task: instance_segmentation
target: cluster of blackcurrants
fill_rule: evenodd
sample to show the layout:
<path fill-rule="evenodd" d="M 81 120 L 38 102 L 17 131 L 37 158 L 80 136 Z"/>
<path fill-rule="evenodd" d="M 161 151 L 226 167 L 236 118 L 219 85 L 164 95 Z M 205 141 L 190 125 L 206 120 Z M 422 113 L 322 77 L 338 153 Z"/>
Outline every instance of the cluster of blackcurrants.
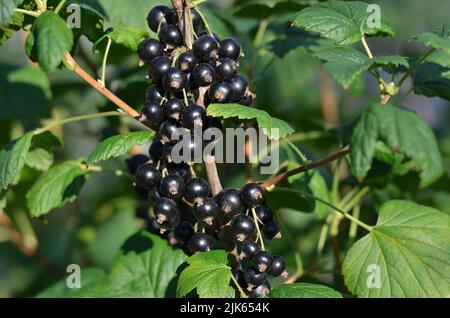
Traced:
<path fill-rule="evenodd" d="M 202 30 L 204 24 L 199 14 L 194 8 L 191 12 L 192 26 L 198 36 L 191 50 L 186 48 L 180 31 L 176 12 L 165 6 L 156 6 L 150 12 L 147 19 L 149 27 L 158 34 L 159 40 L 147 39 L 140 44 L 138 52 L 141 62 L 149 66 L 149 78 L 153 81 L 146 93 L 146 101 L 141 111 L 141 120 L 159 133 L 153 140 L 149 149 L 149 156 L 137 155 L 127 160 L 129 169 L 135 176 L 136 191 L 139 198 L 153 202 L 153 217 L 149 217 L 148 209 L 140 210 L 139 215 L 147 220 L 148 228 L 151 232 L 163 236 L 174 246 L 186 248 L 192 253 L 208 251 L 221 244 L 221 232 L 225 226 L 238 244 L 244 270 L 238 270 L 233 273 L 241 286 L 245 286 L 251 295 L 262 295 L 270 289 L 266 275 L 279 276 L 285 274 L 285 263 L 283 257 L 271 255 L 261 249 L 257 241 L 264 238 L 273 239 L 281 237 L 279 226 L 273 219 L 272 210 L 264 205 L 264 196 L 262 187 L 254 183 L 245 185 L 242 189 L 227 189 L 213 197 L 207 180 L 195 176 L 192 162 L 175 163 L 171 156 L 173 147 L 179 141 L 174 139 L 172 133 L 181 128 L 193 134 L 195 125 L 200 125 L 204 130 L 214 124 L 213 120 L 207 116 L 205 108 L 211 103 L 226 103 L 233 102 L 248 106 L 253 102 L 253 96 L 249 91 L 246 79 L 237 74 L 238 60 L 241 56 L 241 45 L 234 39 L 219 40 L 216 36 Z M 190 101 L 199 97 L 199 88 L 204 88 L 204 100 L 201 106 Z M 198 146 L 193 136 L 192 147 Z"/>

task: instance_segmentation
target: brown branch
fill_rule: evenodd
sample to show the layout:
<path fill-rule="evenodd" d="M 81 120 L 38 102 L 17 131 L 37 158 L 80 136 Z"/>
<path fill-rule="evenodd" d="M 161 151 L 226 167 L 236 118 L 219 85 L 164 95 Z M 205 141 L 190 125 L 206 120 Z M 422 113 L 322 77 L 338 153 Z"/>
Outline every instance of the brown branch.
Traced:
<path fill-rule="evenodd" d="M 383 96 L 382 95 L 381 104 L 386 105 L 390 99 L 391 97 L 392 96 L 387 94 Z"/>
<path fill-rule="evenodd" d="M 346 147 L 328 157 L 318 161 L 292 170 L 279 175 L 272 178 L 266 181 L 262 186 L 267 189 L 275 185 L 292 176 L 306 172 L 310 170 L 315 169 L 322 166 L 332 162 L 347 155 L 349 153 L 349 149 L 350 148 Z"/>
<path fill-rule="evenodd" d="M 172 3 L 177 12 L 179 25 L 181 31 L 183 35 L 185 45 L 188 49 L 192 49 L 192 41 L 193 35 L 192 37 L 191 22 L 191 16 L 190 11 L 191 5 L 190 0 L 172 0 Z"/>

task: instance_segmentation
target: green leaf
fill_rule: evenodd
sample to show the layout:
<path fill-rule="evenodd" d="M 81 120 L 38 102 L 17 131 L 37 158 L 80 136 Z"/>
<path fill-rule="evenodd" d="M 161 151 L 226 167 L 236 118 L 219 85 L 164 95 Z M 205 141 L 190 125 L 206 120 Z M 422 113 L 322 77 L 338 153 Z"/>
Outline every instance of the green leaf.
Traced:
<path fill-rule="evenodd" d="M 41 134 L 37 135 L 33 138 L 32 144 L 26 160 L 27 166 L 43 171 L 47 171 L 54 162 L 54 151 L 57 146 L 63 146 L 63 142 L 61 138 L 48 131 Z"/>
<path fill-rule="evenodd" d="M 232 273 L 231 272 L 231 268 L 227 265 L 228 261 L 226 252 L 222 250 L 209 251 L 211 252 L 198 253 L 188 258 L 189 266 L 183 270 L 180 276 L 177 287 L 177 296 L 181 297 L 185 296 L 195 289 L 200 298 L 233 298 L 235 294 L 234 289 L 229 285 Z"/>
<path fill-rule="evenodd" d="M 11 21 L 14 14 L 14 10 L 21 4 L 22 0 L 1 0 L 0 3 L 0 27 L 6 27 L 10 22 Z"/>
<path fill-rule="evenodd" d="M 404 66 L 405 67 L 409 67 L 409 62 L 407 58 L 402 56 L 396 55 L 392 55 L 388 56 L 377 56 L 372 59 L 372 66 L 381 67 L 387 66 L 394 67 Z"/>
<path fill-rule="evenodd" d="M 25 19 L 23 14 L 18 12 L 16 12 L 11 18 L 9 24 L 3 27 L 0 27 L 0 45 L 4 44 L 8 39 L 12 37 L 12 35 L 22 27 Z"/>
<path fill-rule="evenodd" d="M 343 272 L 346 284 L 352 293 L 361 297 L 450 297 L 450 216 L 437 210 L 406 201 L 389 201 L 381 207 L 377 224 L 370 233 L 355 243 L 349 251 L 343 263 Z M 379 286 L 376 277 L 379 273 Z"/>
<path fill-rule="evenodd" d="M 257 121 L 258 125 L 270 139 L 281 139 L 293 133 L 294 131 L 292 127 L 285 121 L 272 117 L 265 111 L 244 106 L 237 104 L 212 104 L 208 106 L 207 112 L 211 116 L 216 117 L 231 118 L 236 117 L 243 120 L 248 119 L 246 120 L 254 119 Z"/>
<path fill-rule="evenodd" d="M 271 290 L 269 294 L 269 298 L 342 298 L 342 295 L 338 292 L 324 285 L 313 284 L 305 283 L 294 283 L 296 284 L 281 285 Z"/>
<path fill-rule="evenodd" d="M 222 38 L 226 38 L 233 31 L 231 27 L 230 28 L 230 23 L 223 18 L 219 13 L 218 10 L 212 10 L 206 7 L 201 8 L 201 10 L 211 28 L 218 36 Z"/>
<path fill-rule="evenodd" d="M 36 59 L 44 71 L 49 72 L 53 71 L 63 60 L 66 54 L 72 49 L 73 41 L 73 33 L 67 26 L 65 21 L 60 17 L 52 12 L 48 11 L 39 16 L 35 21 L 32 28 L 33 40 L 28 46 L 32 45 L 31 52 L 35 52 Z"/>
<path fill-rule="evenodd" d="M 98 44 L 109 37 L 116 43 L 121 45 L 129 49 L 134 52 L 136 52 L 140 43 L 150 35 L 146 32 L 137 28 L 126 26 L 117 26 L 113 28 L 115 29 L 110 29 L 96 42 L 94 46 L 94 50 L 98 49 L 97 48 Z"/>
<path fill-rule="evenodd" d="M 103 141 L 99 144 L 97 146 L 87 159 L 87 164 L 93 164 L 113 158 L 117 158 L 118 157 L 126 154 L 130 151 L 133 146 L 137 145 L 141 145 L 147 143 L 154 136 L 154 132 L 150 131 L 141 131 L 129 133 L 125 135 L 119 135 L 110 137 Z"/>
<path fill-rule="evenodd" d="M 0 190 L 6 190 L 8 186 L 12 183 L 14 179 L 20 172 L 25 164 L 27 155 L 30 148 L 33 137 L 33 132 L 29 132 L 20 138 L 10 143 L 3 148 L 0 152 Z"/>
<path fill-rule="evenodd" d="M 47 98 L 51 98 L 52 96 L 50 85 L 50 82 L 46 73 L 39 68 L 29 66 L 25 66 L 20 68 L 9 73 L 7 78 L 10 83 L 19 83 L 31 85 L 38 87 L 44 91 Z"/>
<path fill-rule="evenodd" d="M 402 156 L 401 162 L 409 168 L 409 171 L 417 171 L 421 179 L 421 186 L 428 186 L 438 179 L 443 174 L 444 169 L 441 157 L 434 134 L 430 127 L 416 114 L 410 111 L 395 106 L 375 105 L 366 110 L 354 130 L 352 138 L 350 155 L 352 162 L 352 172 L 360 179 L 364 178 L 370 168 L 375 152 L 375 147 L 378 141 L 385 143 L 392 152 Z"/>
<path fill-rule="evenodd" d="M 251 0 L 249 1 L 245 1 L 242 5 L 238 5 L 234 13 L 234 15 L 242 17 L 262 19 L 266 18 L 272 15 L 278 15 L 286 13 L 295 12 L 299 11 L 305 7 L 304 1 L 282 0 Z"/>
<path fill-rule="evenodd" d="M 315 208 L 315 202 L 311 197 L 304 194 L 300 190 L 277 186 L 273 189 L 265 193 L 265 196 L 268 204 L 274 211 L 278 211 L 280 209 L 288 209 L 308 213 L 313 212 Z M 311 192 L 311 190 L 303 188 L 304 192 Z"/>
<path fill-rule="evenodd" d="M 298 27 L 304 28 L 308 31 L 318 32 L 323 37 L 334 40 L 337 45 L 349 45 L 360 41 L 364 35 L 371 36 L 391 36 L 395 34 L 390 23 L 385 16 L 381 16 L 379 27 L 371 25 L 373 14 L 368 8 L 369 4 L 357 1 L 328 1 L 316 4 L 301 11 L 299 15 L 294 20 L 293 24 Z"/>
<path fill-rule="evenodd" d="M 27 194 L 26 198 L 28 207 L 33 217 L 39 217 L 46 214 L 52 210 L 63 206 L 74 201 L 85 182 L 88 176 L 89 172 L 83 168 L 81 163 L 77 161 L 67 161 L 52 168 L 38 179 Z"/>
<path fill-rule="evenodd" d="M 0 191 L 0 214 L 2 213 L 4 208 L 6 207 L 7 203 L 7 192 L 5 191 Z"/>
<path fill-rule="evenodd" d="M 428 32 L 422 33 L 416 36 L 415 39 L 420 42 L 428 46 L 432 47 L 436 49 L 442 49 L 449 53 L 450 53 L 450 23 L 444 25 L 438 29 L 433 32 Z"/>

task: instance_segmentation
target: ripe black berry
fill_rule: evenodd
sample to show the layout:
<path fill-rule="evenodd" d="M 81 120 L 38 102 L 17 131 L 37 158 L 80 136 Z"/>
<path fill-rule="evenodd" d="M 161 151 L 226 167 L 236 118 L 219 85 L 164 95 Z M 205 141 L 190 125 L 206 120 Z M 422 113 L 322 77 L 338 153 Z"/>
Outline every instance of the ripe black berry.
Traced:
<path fill-rule="evenodd" d="M 244 273 L 245 273 L 246 279 L 249 285 L 256 287 L 262 284 L 266 281 L 267 276 L 266 273 L 262 273 L 258 271 L 251 267 L 247 268 L 249 269 L 246 269 Z"/>
<path fill-rule="evenodd" d="M 177 68 L 170 68 L 163 76 L 162 81 L 163 87 L 166 91 L 173 92 L 177 92 L 182 91 L 182 90 L 187 88 L 188 84 L 188 78 L 186 74 L 181 69 Z"/>
<path fill-rule="evenodd" d="M 198 38 L 193 45 L 193 51 L 196 57 L 202 62 L 207 62 L 218 57 L 218 53 L 219 45 L 215 38 L 209 35 L 203 35 Z"/>
<path fill-rule="evenodd" d="M 280 239 L 281 237 L 280 228 L 278 224 L 275 221 L 271 220 L 265 224 L 262 231 L 265 237 L 270 240 L 275 239 Z"/>
<path fill-rule="evenodd" d="M 159 225 L 155 218 L 152 218 L 148 220 L 147 225 L 147 230 L 152 233 L 156 235 L 160 235 L 161 234 L 161 230 L 160 223 Z"/>
<path fill-rule="evenodd" d="M 225 214 L 232 216 L 242 213 L 244 209 L 240 196 L 239 190 L 235 189 L 227 189 L 217 195 L 216 201 L 219 207 L 223 212 Z"/>
<path fill-rule="evenodd" d="M 163 234 L 163 237 L 171 246 L 176 247 L 177 247 L 179 243 L 177 239 L 176 238 L 174 231 L 170 230 L 165 230 Z"/>
<path fill-rule="evenodd" d="M 193 179 L 192 179 L 187 183 L 185 192 L 184 197 L 186 201 L 192 204 L 200 204 L 204 202 L 206 198 L 210 197 L 210 188 L 208 183 L 206 180 L 199 178 L 195 178 Z"/>
<path fill-rule="evenodd" d="M 246 258 L 248 259 L 252 259 L 260 250 L 260 248 L 258 244 L 254 241 L 250 240 L 247 240 L 242 243 L 241 250 L 240 258 L 242 259 Z"/>
<path fill-rule="evenodd" d="M 158 40 L 152 39 L 147 39 L 143 41 L 139 44 L 138 51 L 138 55 L 141 60 L 147 64 L 151 62 L 154 58 L 161 56 L 164 54 L 163 48 L 161 44 Z"/>
<path fill-rule="evenodd" d="M 225 82 L 215 82 L 210 88 L 208 92 L 208 95 L 210 99 L 210 102 L 215 103 L 227 103 L 231 101 L 232 101 L 233 96 L 233 92 L 229 84 Z"/>
<path fill-rule="evenodd" d="M 244 186 L 241 190 L 241 199 L 245 206 L 248 208 L 254 207 L 260 205 L 264 203 L 264 197 L 263 190 L 261 186 L 255 183 L 249 183 Z"/>
<path fill-rule="evenodd" d="M 154 214 L 158 223 L 160 224 L 164 224 L 166 222 L 172 223 L 173 220 L 176 219 L 179 214 L 178 210 L 177 205 L 173 200 L 166 198 L 161 198 L 157 200 L 156 200 L 153 207 Z"/>
<path fill-rule="evenodd" d="M 148 190 L 147 194 L 147 198 L 145 199 L 152 201 L 150 202 L 154 202 L 160 198 L 160 195 L 156 187 Z"/>
<path fill-rule="evenodd" d="M 249 294 L 249 298 L 259 298 L 266 297 L 269 292 L 270 292 L 271 288 L 271 286 L 269 282 L 267 280 L 260 285 L 253 289 L 253 291 Z"/>
<path fill-rule="evenodd" d="M 232 91 L 232 101 L 237 101 L 241 99 L 246 93 L 248 89 L 248 82 L 243 76 L 239 75 L 238 75 L 231 79 L 228 83 Z"/>
<path fill-rule="evenodd" d="M 273 258 L 269 253 L 262 251 L 260 251 L 253 257 L 252 262 L 253 266 L 260 272 L 267 272 L 269 271 L 271 267 L 273 262 Z"/>
<path fill-rule="evenodd" d="M 191 73 L 197 65 L 197 59 L 193 53 L 189 52 L 183 52 L 178 58 L 177 64 L 180 69 L 184 72 L 187 73 Z"/>
<path fill-rule="evenodd" d="M 149 190 L 149 189 L 144 188 L 136 184 L 135 187 L 135 194 L 137 199 L 144 202 L 148 200 Z"/>
<path fill-rule="evenodd" d="M 285 276 L 287 273 L 285 272 L 286 268 L 286 264 L 284 258 L 280 256 L 273 256 L 273 261 L 272 266 L 271 266 L 269 271 L 267 272 L 272 276 L 277 277 L 281 275 Z"/>
<path fill-rule="evenodd" d="M 254 233 L 256 228 L 254 223 L 252 219 L 249 217 L 244 215 L 240 215 L 235 218 L 232 223 L 232 229 L 233 233 L 238 241 L 243 242 L 243 241 L 252 237 Z"/>
<path fill-rule="evenodd" d="M 237 282 L 238 282 L 239 286 L 245 290 L 248 286 L 247 285 L 247 281 L 246 281 L 244 272 L 241 270 L 233 269 L 232 272 L 232 274 Z"/>
<path fill-rule="evenodd" d="M 163 113 L 162 107 L 158 104 L 153 102 L 145 102 L 143 106 L 141 111 L 141 115 L 144 116 L 145 121 L 149 124 L 150 128 L 157 130 L 164 118 Z"/>
<path fill-rule="evenodd" d="M 161 105 L 164 98 L 165 93 L 163 89 L 159 86 L 157 85 L 153 85 L 149 87 L 146 92 L 146 101 L 152 102 L 157 104 Z"/>
<path fill-rule="evenodd" d="M 248 106 L 252 105 L 253 101 L 253 96 L 251 95 L 246 95 L 237 101 L 236 102 L 241 105 Z"/>
<path fill-rule="evenodd" d="M 146 156 L 141 154 L 139 154 L 127 159 L 126 158 L 126 162 L 128 170 L 130 173 L 130 174 L 134 175 L 136 173 L 137 169 L 140 165 L 145 163 L 149 161 L 149 157 Z"/>
<path fill-rule="evenodd" d="M 191 15 L 192 23 L 194 27 L 194 31 L 198 34 L 198 33 L 204 26 L 203 20 L 202 19 L 200 15 L 195 8 L 192 10 L 191 11 Z"/>
<path fill-rule="evenodd" d="M 219 52 L 220 58 L 229 58 L 236 61 L 240 57 L 241 53 L 241 49 L 240 45 L 238 41 L 232 38 L 228 38 L 223 40 L 220 42 L 220 48 Z"/>
<path fill-rule="evenodd" d="M 195 233 L 195 232 L 191 224 L 187 222 L 181 222 L 176 226 L 174 230 L 175 238 L 176 238 L 178 242 L 185 244 L 190 240 Z"/>
<path fill-rule="evenodd" d="M 204 118 L 205 120 L 206 113 L 205 109 L 203 107 L 196 105 L 191 105 L 187 107 L 183 110 L 182 117 L 182 122 L 183 126 L 189 129 L 194 129 L 196 123 L 198 125 L 202 125 Z"/>
<path fill-rule="evenodd" d="M 182 101 L 174 98 L 169 100 L 164 104 L 163 108 L 164 116 L 166 120 L 170 119 L 175 120 L 177 121 L 181 119 L 181 115 L 185 107 Z"/>
<path fill-rule="evenodd" d="M 182 45 L 183 43 L 183 39 L 181 33 L 179 29 L 176 25 L 169 24 L 165 24 L 160 30 L 159 34 L 159 38 L 163 46 L 167 48 L 172 49 L 176 48 Z"/>
<path fill-rule="evenodd" d="M 167 170 L 169 175 L 177 175 L 182 178 L 185 182 L 185 183 L 189 181 L 190 180 L 192 176 L 190 167 L 188 164 L 184 163 L 177 164 L 173 163 L 170 163 L 166 165 Z"/>
<path fill-rule="evenodd" d="M 201 32 L 198 35 L 199 37 L 204 36 L 211 36 L 211 35 L 208 30 L 205 30 Z M 213 32 L 213 34 L 212 35 L 217 42 L 218 43 L 222 42 L 221 41 L 220 38 L 217 33 Z"/>
<path fill-rule="evenodd" d="M 264 206 L 257 206 L 255 209 L 256 214 L 259 220 L 264 224 L 265 224 L 270 221 L 273 220 L 273 213 L 272 209 L 269 208 Z"/>
<path fill-rule="evenodd" d="M 195 208 L 195 215 L 197 219 L 204 222 L 209 225 L 212 225 L 212 223 L 216 217 L 218 212 L 218 207 L 214 199 L 208 198 L 207 197 L 202 204 L 198 204 Z"/>
<path fill-rule="evenodd" d="M 161 141 L 161 137 L 160 136 L 156 136 L 152 141 L 151 145 L 150 143 L 149 152 L 150 160 L 154 163 L 155 163 L 161 160 L 162 155 L 163 151 L 163 145 Z"/>
<path fill-rule="evenodd" d="M 189 241 L 187 245 L 188 245 L 188 249 L 192 252 L 190 253 L 203 252 L 209 251 L 211 250 L 213 246 L 213 242 L 212 238 L 208 235 L 203 233 L 195 233 Z"/>
<path fill-rule="evenodd" d="M 171 10 L 166 6 L 161 6 L 155 6 L 149 13 L 147 17 L 147 22 L 149 27 L 153 32 L 157 32 L 158 31 L 158 27 L 167 24 L 166 17 L 165 17 Z"/>
<path fill-rule="evenodd" d="M 217 64 L 216 71 L 217 77 L 221 80 L 225 81 L 230 80 L 236 75 L 238 69 L 238 65 L 234 60 L 227 58 L 223 58 L 218 61 L 218 66 Z"/>
<path fill-rule="evenodd" d="M 166 120 L 168 121 L 163 122 L 160 127 L 159 133 L 161 137 L 161 140 L 163 144 L 170 143 L 174 141 L 176 141 L 172 139 L 172 134 L 179 128 L 177 123 L 175 121 L 171 120 Z"/>
<path fill-rule="evenodd" d="M 148 189 L 158 186 L 161 180 L 161 174 L 154 166 L 149 163 L 145 163 L 141 165 L 137 168 L 136 175 L 136 184 L 141 187 Z"/>
<path fill-rule="evenodd" d="M 165 73 L 169 70 L 171 66 L 171 62 L 170 59 L 164 56 L 163 56 L 155 58 L 150 64 L 149 73 L 150 78 L 152 79 L 154 83 L 156 83 L 160 82 Z"/>
<path fill-rule="evenodd" d="M 177 175 L 168 175 L 162 179 L 160 184 L 159 187 L 159 192 L 161 196 L 171 199 L 175 200 L 180 198 L 183 194 L 185 188 L 185 184 L 182 178 Z"/>
<path fill-rule="evenodd" d="M 200 87 L 205 87 L 210 85 L 214 82 L 216 77 L 216 73 L 214 69 L 214 67 L 207 63 L 203 63 L 198 65 L 197 65 L 191 74 L 190 80 L 193 87 L 197 88 Z"/>

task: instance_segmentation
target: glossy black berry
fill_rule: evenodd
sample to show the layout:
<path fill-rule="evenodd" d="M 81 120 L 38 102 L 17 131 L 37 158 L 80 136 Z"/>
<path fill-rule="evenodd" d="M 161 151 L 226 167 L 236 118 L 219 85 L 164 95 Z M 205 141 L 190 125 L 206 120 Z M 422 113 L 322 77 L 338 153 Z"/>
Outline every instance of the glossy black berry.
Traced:
<path fill-rule="evenodd" d="M 174 143 L 165 143 L 163 146 L 163 151 L 161 159 L 161 161 L 167 164 L 173 162 L 172 158 L 173 144 Z"/>
<path fill-rule="evenodd" d="M 159 34 L 159 38 L 163 46 L 172 49 L 176 48 L 182 45 L 183 43 L 183 39 L 181 33 L 179 29 L 176 25 L 170 24 L 165 24 L 160 30 Z"/>
<path fill-rule="evenodd" d="M 272 276 L 277 277 L 281 275 L 286 275 L 286 264 L 284 258 L 280 256 L 273 256 L 273 261 L 272 266 L 271 266 L 269 271 L 267 272 Z"/>
<path fill-rule="evenodd" d="M 137 168 L 136 175 L 136 184 L 141 187 L 148 189 L 158 186 L 161 180 L 161 174 L 154 166 L 149 163 L 145 163 L 141 165 Z"/>
<path fill-rule="evenodd" d="M 243 76 L 239 75 L 238 75 L 231 79 L 228 83 L 232 91 L 232 101 L 237 101 L 244 97 L 248 89 L 248 82 Z"/>
<path fill-rule="evenodd" d="M 181 115 L 185 107 L 183 102 L 181 100 L 173 98 L 173 99 L 168 100 L 163 106 L 164 117 L 167 121 L 169 119 L 175 120 L 177 121 L 181 119 Z"/>
<path fill-rule="evenodd" d="M 166 228 L 166 232 L 165 230 L 162 236 L 171 246 L 176 247 L 180 244 L 179 243 L 176 237 L 174 230 L 167 230 Z"/>
<path fill-rule="evenodd" d="M 251 106 L 253 102 L 253 96 L 249 94 L 250 95 L 246 95 L 237 101 L 236 102 L 241 105 L 246 106 Z"/>
<path fill-rule="evenodd" d="M 233 233 L 238 241 L 242 242 L 252 237 L 255 232 L 256 227 L 254 222 L 250 217 L 243 215 L 242 215 L 235 217 L 232 223 L 232 229 Z"/>
<path fill-rule="evenodd" d="M 225 82 L 215 82 L 210 88 L 208 92 L 208 95 L 211 103 L 227 103 L 232 101 L 233 97 L 233 92 L 229 84 Z"/>
<path fill-rule="evenodd" d="M 188 84 L 188 78 L 186 74 L 181 69 L 177 68 L 171 68 L 163 75 L 162 82 L 164 90 L 171 92 L 177 92 L 182 91 L 182 90 L 187 88 Z"/>
<path fill-rule="evenodd" d="M 157 188 L 156 187 L 148 190 L 147 195 L 147 200 L 152 201 L 150 202 L 155 202 L 157 200 L 161 197 L 159 193 Z"/>
<path fill-rule="evenodd" d="M 178 58 L 177 65 L 183 72 L 187 73 L 191 73 L 197 65 L 198 61 L 194 54 L 190 52 L 183 52 Z"/>
<path fill-rule="evenodd" d="M 258 218 L 261 222 L 265 224 L 270 221 L 273 220 L 273 212 L 271 208 L 263 206 L 257 206 L 255 209 L 256 214 Z"/>
<path fill-rule="evenodd" d="M 157 57 L 162 56 L 164 53 L 163 48 L 161 44 L 158 40 L 152 39 L 147 39 L 143 41 L 139 44 L 138 51 L 138 55 L 141 60 L 145 63 L 147 64 Z"/>
<path fill-rule="evenodd" d="M 267 296 L 271 289 L 271 286 L 269 282 L 267 280 L 260 285 L 254 288 L 250 294 L 249 293 L 249 298 L 262 298 Z"/>
<path fill-rule="evenodd" d="M 161 123 L 163 122 L 164 116 L 162 107 L 158 104 L 153 102 L 145 102 L 141 110 L 141 114 L 152 129 L 157 130 Z"/>
<path fill-rule="evenodd" d="M 223 81 L 227 81 L 230 80 L 235 77 L 238 69 L 238 64 L 233 60 L 228 58 L 224 58 L 219 60 L 216 69 L 217 78 Z"/>
<path fill-rule="evenodd" d="M 274 239 L 278 239 L 281 238 L 280 228 L 278 224 L 274 221 L 273 220 L 268 222 L 263 226 L 263 230 L 262 231 L 265 237 L 270 240 Z"/>
<path fill-rule="evenodd" d="M 245 240 L 242 244 L 241 248 L 241 252 L 240 257 L 242 259 L 246 258 L 247 259 L 251 259 L 260 251 L 260 247 L 259 246 L 255 241 L 251 240 Z"/>
<path fill-rule="evenodd" d="M 160 136 L 156 136 L 152 141 L 149 148 L 149 152 L 150 160 L 154 163 L 155 163 L 161 160 L 162 155 L 163 151 L 163 145 L 161 141 L 161 137 Z"/>
<path fill-rule="evenodd" d="M 192 71 L 190 79 L 192 86 L 196 88 L 201 87 L 205 87 L 210 85 L 214 82 L 216 77 L 216 73 L 214 67 L 207 63 L 203 63 L 198 65 L 197 65 L 193 71 Z"/>
<path fill-rule="evenodd" d="M 148 220 L 147 225 L 147 230 L 152 233 L 156 235 L 160 235 L 161 234 L 161 230 L 160 223 L 159 225 L 155 218 L 152 218 Z"/>
<path fill-rule="evenodd" d="M 245 206 L 248 208 L 254 207 L 260 205 L 264 203 L 264 191 L 262 187 L 258 184 L 254 183 L 249 183 L 244 186 L 241 190 L 241 199 Z"/>
<path fill-rule="evenodd" d="M 219 52 L 220 58 L 229 58 L 236 61 L 240 57 L 241 53 L 241 49 L 240 45 L 238 41 L 232 38 L 228 38 L 223 40 L 220 42 L 220 48 Z"/>
<path fill-rule="evenodd" d="M 164 56 L 162 56 L 154 59 L 150 64 L 149 72 L 149 76 L 152 80 L 155 84 L 156 83 L 160 82 L 165 73 L 171 68 L 171 63 L 170 59 Z"/>
<path fill-rule="evenodd" d="M 198 204 L 195 208 L 195 215 L 197 219 L 198 220 L 202 221 L 211 226 L 218 213 L 218 208 L 217 204 L 214 199 L 210 198 L 206 198 L 202 204 Z"/>
<path fill-rule="evenodd" d="M 242 213 L 244 211 L 244 207 L 240 197 L 240 192 L 236 189 L 227 189 L 217 195 L 216 201 L 219 207 L 223 213 L 232 216 Z"/>
<path fill-rule="evenodd" d="M 174 230 L 175 238 L 176 238 L 178 242 L 185 244 L 190 240 L 195 233 L 195 232 L 191 224 L 187 222 L 181 222 L 176 226 Z"/>
<path fill-rule="evenodd" d="M 185 182 L 185 183 L 189 181 L 192 178 L 191 169 L 189 165 L 185 163 L 176 164 L 174 163 L 170 163 L 166 165 L 167 170 L 169 175 L 177 175 L 182 178 Z"/>
<path fill-rule="evenodd" d="M 218 58 L 219 45 L 215 38 L 209 35 L 203 35 L 198 38 L 193 45 L 193 52 L 200 62 L 207 62 L 213 59 Z"/>
<path fill-rule="evenodd" d="M 194 27 L 194 31 L 198 34 L 200 30 L 204 27 L 204 24 L 202 19 L 200 15 L 195 8 L 191 10 L 191 15 L 192 23 Z"/>
<path fill-rule="evenodd" d="M 149 219 L 148 208 L 145 206 L 138 206 L 135 210 L 135 216 L 140 219 L 144 220 L 148 220 Z"/>
<path fill-rule="evenodd" d="M 195 233 L 191 238 L 188 243 L 188 249 L 192 252 L 190 253 L 203 252 L 210 251 L 213 247 L 213 240 L 208 234 L 200 233 Z"/>
<path fill-rule="evenodd" d="M 269 271 L 271 267 L 273 262 L 273 258 L 269 253 L 262 251 L 260 251 L 253 257 L 252 262 L 253 267 L 259 271 L 260 272 L 267 272 Z"/>
<path fill-rule="evenodd" d="M 159 187 L 159 192 L 161 196 L 171 199 L 175 200 L 181 198 L 183 194 L 185 187 L 185 183 L 181 177 L 177 175 L 169 175 L 161 179 L 161 181 Z"/>
<path fill-rule="evenodd" d="M 157 32 L 160 25 L 166 25 L 167 23 L 166 19 L 166 15 L 170 13 L 171 10 L 166 6 L 156 6 L 152 8 L 147 17 L 147 22 L 149 27 L 153 32 Z"/>
<path fill-rule="evenodd" d="M 209 185 L 207 181 L 201 178 L 195 178 L 191 180 L 186 184 L 186 188 L 185 192 L 184 197 L 186 201 L 192 204 L 202 204 L 210 195 L 211 194 Z"/>
<path fill-rule="evenodd" d="M 157 200 L 156 200 L 153 207 L 154 214 L 156 219 L 159 224 L 163 224 L 167 222 L 171 223 L 177 218 L 179 214 L 178 210 L 177 205 L 173 200 L 166 198 L 161 198 Z"/>
<path fill-rule="evenodd" d="M 197 105 L 191 105 L 187 107 L 183 110 L 182 117 L 182 123 L 184 127 L 190 129 L 194 129 L 195 125 L 202 125 L 205 118 L 206 114 L 205 108 L 202 107 Z"/>
<path fill-rule="evenodd" d="M 251 267 L 247 268 L 249 269 L 246 269 L 244 273 L 245 273 L 246 279 L 249 285 L 254 286 L 254 287 L 259 286 L 265 282 L 268 274 L 260 272 Z"/>
<path fill-rule="evenodd" d="M 247 287 L 247 283 L 244 272 L 243 270 L 232 269 L 232 275 L 233 275 L 235 279 L 238 283 L 241 288 L 245 290 L 248 286 Z M 232 286 L 234 286 L 233 282 L 232 284 L 231 282 Z"/>
<path fill-rule="evenodd" d="M 178 123 L 172 120 L 167 120 L 161 124 L 160 128 L 159 133 L 161 137 L 161 140 L 163 144 L 170 143 L 175 141 L 177 140 L 172 139 L 172 134 L 179 128 Z"/>
<path fill-rule="evenodd" d="M 165 92 L 159 85 L 153 85 L 149 87 L 146 92 L 146 101 L 152 102 L 161 105 L 162 103 L 164 98 Z"/>
<path fill-rule="evenodd" d="M 198 34 L 199 37 L 204 36 L 211 36 L 211 35 L 208 30 L 205 30 L 203 31 Z M 222 42 L 221 41 L 221 40 L 217 33 L 213 32 L 212 37 L 213 35 L 213 37 L 217 42 L 218 43 Z"/>
<path fill-rule="evenodd" d="M 149 190 L 136 184 L 135 187 L 135 194 L 137 199 L 144 202 L 148 200 Z"/>
<path fill-rule="evenodd" d="M 149 161 L 149 157 L 146 156 L 141 154 L 139 154 L 127 159 L 126 158 L 126 163 L 129 173 L 133 175 L 136 173 L 137 169 L 140 165 L 145 163 Z"/>

